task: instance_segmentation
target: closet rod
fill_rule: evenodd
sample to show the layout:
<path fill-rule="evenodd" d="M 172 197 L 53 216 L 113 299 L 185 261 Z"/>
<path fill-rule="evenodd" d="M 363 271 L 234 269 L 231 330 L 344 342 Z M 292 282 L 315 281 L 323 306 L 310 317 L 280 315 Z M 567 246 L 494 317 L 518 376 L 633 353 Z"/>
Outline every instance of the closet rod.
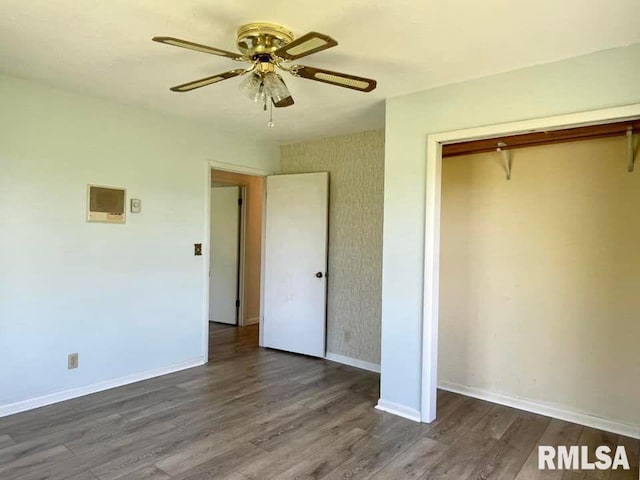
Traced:
<path fill-rule="evenodd" d="M 633 133 L 640 132 L 640 120 L 613 123 L 540 132 L 534 132 L 509 136 L 496 137 L 465 142 L 443 145 L 442 150 L 443 158 L 476 153 L 495 152 L 497 143 L 503 143 L 512 149 L 551 144 L 627 135 L 629 130 Z"/>

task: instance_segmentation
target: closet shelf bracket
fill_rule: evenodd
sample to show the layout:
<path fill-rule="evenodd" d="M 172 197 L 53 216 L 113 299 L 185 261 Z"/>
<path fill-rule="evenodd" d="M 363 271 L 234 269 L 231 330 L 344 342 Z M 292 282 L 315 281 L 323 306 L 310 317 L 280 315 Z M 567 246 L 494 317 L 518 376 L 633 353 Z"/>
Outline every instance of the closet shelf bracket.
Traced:
<path fill-rule="evenodd" d="M 634 171 L 635 158 L 637 153 L 634 148 L 634 133 L 632 127 L 628 127 L 627 130 L 628 162 L 627 169 L 629 173 Z"/>
<path fill-rule="evenodd" d="M 504 166 L 506 174 L 506 179 L 509 180 L 511 179 L 511 152 L 505 149 L 507 146 L 507 144 L 501 141 L 497 143 L 497 152 L 502 154 Z"/>

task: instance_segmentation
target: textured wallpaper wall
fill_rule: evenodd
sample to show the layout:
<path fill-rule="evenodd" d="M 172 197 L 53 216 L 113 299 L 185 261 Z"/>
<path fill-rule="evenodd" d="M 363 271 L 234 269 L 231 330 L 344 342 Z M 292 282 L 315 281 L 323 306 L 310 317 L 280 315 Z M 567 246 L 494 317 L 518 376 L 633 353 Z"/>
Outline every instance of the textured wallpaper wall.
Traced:
<path fill-rule="evenodd" d="M 382 241 L 384 165 L 384 131 L 380 130 L 281 146 L 280 173 L 298 173 L 328 171 L 330 175 L 328 311 L 327 330 L 327 351 L 376 364 L 380 364 Z"/>

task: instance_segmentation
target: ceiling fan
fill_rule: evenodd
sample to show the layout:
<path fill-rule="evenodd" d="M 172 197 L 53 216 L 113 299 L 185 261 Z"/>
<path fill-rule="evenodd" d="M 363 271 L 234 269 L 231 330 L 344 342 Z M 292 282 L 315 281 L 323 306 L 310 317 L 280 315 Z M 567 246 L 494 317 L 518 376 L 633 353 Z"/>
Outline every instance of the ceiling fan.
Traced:
<path fill-rule="evenodd" d="M 250 98 L 256 102 L 263 102 L 265 109 L 269 98 L 274 107 L 287 107 L 293 105 L 294 101 L 278 70 L 286 71 L 296 77 L 312 80 L 364 92 L 369 92 L 375 89 L 377 84 L 375 80 L 303 65 L 290 64 L 294 61 L 337 45 L 336 41 L 329 36 L 316 32 L 311 32 L 295 39 L 291 31 L 279 25 L 260 22 L 241 26 L 238 31 L 236 44 L 240 54 L 171 37 L 162 36 L 154 37 L 153 41 L 220 56 L 251 64 L 246 68 L 236 69 L 183 84 L 170 88 L 175 92 L 186 92 L 238 76 L 248 75 L 240 85 L 240 89 Z"/>

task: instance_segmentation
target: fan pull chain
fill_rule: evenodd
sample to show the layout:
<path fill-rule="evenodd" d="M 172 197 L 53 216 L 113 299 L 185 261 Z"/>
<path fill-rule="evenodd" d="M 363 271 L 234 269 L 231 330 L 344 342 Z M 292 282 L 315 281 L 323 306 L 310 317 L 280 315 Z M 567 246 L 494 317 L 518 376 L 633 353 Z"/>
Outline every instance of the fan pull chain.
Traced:
<path fill-rule="evenodd" d="M 268 127 L 272 128 L 274 127 L 273 116 L 273 100 L 270 104 L 270 115 L 269 120 L 267 124 Z M 265 103 L 265 107 L 266 109 L 266 105 Z"/>

